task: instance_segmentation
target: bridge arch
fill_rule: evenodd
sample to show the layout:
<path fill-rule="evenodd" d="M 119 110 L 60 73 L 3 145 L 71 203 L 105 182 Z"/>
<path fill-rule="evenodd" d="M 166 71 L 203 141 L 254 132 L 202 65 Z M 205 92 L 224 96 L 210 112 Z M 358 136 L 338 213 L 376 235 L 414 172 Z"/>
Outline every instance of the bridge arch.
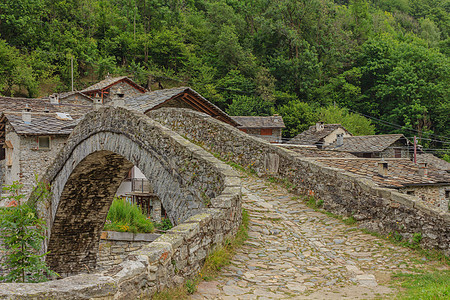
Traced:
<path fill-rule="evenodd" d="M 167 213 L 174 225 L 180 224 L 188 218 L 206 209 L 210 201 L 222 192 L 225 182 L 223 170 L 214 162 L 215 158 L 201 149 L 143 114 L 121 108 L 106 107 L 89 114 L 76 126 L 63 149 L 44 175 L 44 179 L 51 184 L 52 195 L 48 202 L 38 204 L 39 215 L 47 220 L 48 236 L 45 250 L 50 252 L 45 258 L 52 269 L 63 274 L 73 274 L 95 268 L 100 235 L 111 203 L 115 193 L 131 166 L 136 165 L 151 182 Z"/>

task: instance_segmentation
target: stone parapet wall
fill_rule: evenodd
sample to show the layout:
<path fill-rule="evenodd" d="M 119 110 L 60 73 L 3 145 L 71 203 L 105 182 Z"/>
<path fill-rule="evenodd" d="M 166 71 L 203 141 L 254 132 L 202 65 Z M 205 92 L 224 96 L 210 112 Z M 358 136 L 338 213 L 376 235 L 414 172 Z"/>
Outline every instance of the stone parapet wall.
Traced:
<path fill-rule="evenodd" d="M 425 205 L 415 197 L 403 194 L 391 189 L 381 188 L 371 181 L 357 175 L 334 168 L 327 167 L 321 163 L 303 157 L 295 152 L 277 147 L 261 140 L 250 136 L 232 127 L 201 113 L 182 109 L 162 109 L 148 112 L 148 116 L 200 145 L 209 151 L 219 154 L 223 158 L 253 169 L 261 176 L 268 175 L 290 182 L 298 193 L 306 195 L 312 195 L 324 201 L 324 208 L 334 213 L 348 216 L 352 215 L 359 220 L 361 226 L 380 233 L 386 233 L 397 232 L 407 239 L 411 238 L 415 233 L 420 233 L 423 237 L 421 243 L 422 247 L 439 249 L 450 256 L 450 214 L 441 212 Z"/>
<path fill-rule="evenodd" d="M 128 256 L 132 252 L 140 249 L 144 246 L 158 238 L 162 234 L 148 233 L 138 233 L 106 231 L 102 232 L 102 233 L 97 256 L 97 270 L 101 271 L 122 263 Z"/>

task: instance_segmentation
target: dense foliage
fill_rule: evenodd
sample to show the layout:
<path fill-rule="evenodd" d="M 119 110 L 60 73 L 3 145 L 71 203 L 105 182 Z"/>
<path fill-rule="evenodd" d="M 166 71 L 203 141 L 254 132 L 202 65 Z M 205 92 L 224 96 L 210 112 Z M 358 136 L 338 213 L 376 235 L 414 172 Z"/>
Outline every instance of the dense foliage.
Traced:
<path fill-rule="evenodd" d="M 37 217 L 32 205 L 27 203 L 21 204 L 24 196 L 18 192 L 23 186 L 15 181 L 11 186 L 2 187 L 4 191 L 10 195 L 7 197 L 9 200 L 7 207 L 2 207 L 0 211 L 0 231 L 1 249 L 4 254 L 4 258 L 1 264 L 6 271 L 5 275 L 0 277 L 0 281 L 13 282 L 39 282 L 46 281 L 48 276 L 57 276 L 57 274 L 50 270 L 43 259 L 44 254 L 39 253 L 45 237 L 45 222 Z"/>
<path fill-rule="evenodd" d="M 450 141 L 449 101 L 450 77 L 450 0 L 444 0 L 320 0 L 136 0 L 130 1 L 116 0 L 5 0 L 0 3 L 0 82 L 0 91 L 6 95 L 21 95 L 32 96 L 70 89 L 70 60 L 74 58 L 75 72 L 75 86 L 79 88 L 104 77 L 107 73 L 133 76 L 136 81 L 144 85 L 163 86 L 190 85 L 232 115 L 268 115 L 278 112 L 291 119 L 288 123 L 287 136 L 291 136 L 318 120 L 320 107 L 342 107 L 377 118 L 373 121 L 377 133 L 403 133 L 407 136 L 417 135 L 432 140 Z M 425 140 L 428 146 L 443 148 L 447 143 Z M 312 111 L 313 115 L 301 115 L 305 111 Z"/>

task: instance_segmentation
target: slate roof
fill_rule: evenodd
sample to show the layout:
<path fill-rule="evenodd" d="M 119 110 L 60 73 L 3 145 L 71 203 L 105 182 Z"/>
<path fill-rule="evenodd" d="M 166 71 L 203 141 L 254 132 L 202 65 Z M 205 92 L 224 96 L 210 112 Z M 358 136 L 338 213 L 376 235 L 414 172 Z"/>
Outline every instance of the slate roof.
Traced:
<path fill-rule="evenodd" d="M 306 130 L 296 136 L 289 141 L 288 140 L 287 144 L 310 145 L 314 145 L 321 142 L 321 140 L 330 134 L 335 130 L 339 128 L 343 128 L 345 131 L 345 128 L 340 124 L 324 124 L 324 129 L 319 131 L 316 130 L 316 125 L 311 126 Z"/>
<path fill-rule="evenodd" d="M 188 87 L 176 87 L 178 88 L 165 89 L 149 92 L 142 95 L 137 96 L 124 99 L 125 106 L 143 113 L 156 108 L 166 102 L 170 100 L 181 96 L 186 93 L 189 93 L 198 99 L 204 107 L 207 107 L 210 111 L 214 111 L 216 114 L 221 116 L 231 124 L 235 126 L 240 125 L 235 121 L 227 114 L 218 107 L 210 102 L 194 90 Z"/>
<path fill-rule="evenodd" d="M 112 85 L 120 81 L 125 80 L 132 85 L 143 92 L 146 92 L 146 89 L 133 82 L 133 81 L 126 76 L 122 76 L 118 77 L 110 77 L 105 79 L 86 88 L 80 91 L 83 93 L 98 91 L 107 88 Z"/>
<path fill-rule="evenodd" d="M 433 155 L 434 154 L 427 153 L 417 154 L 417 162 L 419 163 L 423 162 L 428 163 L 428 165 L 434 168 L 450 172 L 450 163 Z"/>
<path fill-rule="evenodd" d="M 0 112 L 20 112 L 27 107 L 31 108 L 32 112 L 43 112 L 47 111 L 52 112 L 63 112 L 75 114 L 85 114 L 93 110 L 91 105 L 67 104 L 51 104 L 49 98 L 22 98 L 0 97 Z"/>
<path fill-rule="evenodd" d="M 182 94 L 189 88 L 185 87 L 177 87 L 179 88 L 164 89 L 145 93 L 145 94 L 134 97 L 128 98 L 125 99 L 125 105 L 133 109 L 144 113 L 149 110 L 161 104 Z"/>
<path fill-rule="evenodd" d="M 73 120 L 62 120 L 57 117 L 56 113 L 31 113 L 31 120 L 30 124 L 26 124 L 22 119 L 21 113 L 4 113 L 3 115 L 9 122 L 14 129 L 15 132 L 20 135 L 69 135 L 73 129 L 84 116 L 85 115 L 70 115 Z"/>
<path fill-rule="evenodd" d="M 361 158 L 318 158 L 314 160 L 322 163 L 327 166 L 344 170 L 367 178 L 372 180 L 380 186 L 385 187 L 398 188 L 410 186 L 431 185 L 439 184 L 450 185 L 450 176 L 447 172 L 430 167 L 427 167 L 428 171 L 428 176 L 423 176 L 418 174 L 419 166 L 408 159 L 387 159 Z M 378 170 L 378 162 L 384 162 L 388 163 L 388 175 L 385 177 L 379 175 Z"/>
<path fill-rule="evenodd" d="M 281 116 L 231 116 L 232 119 L 238 123 L 242 125 L 237 127 L 240 128 L 244 128 L 242 129 L 253 128 L 285 128 L 285 125 Z"/>
<path fill-rule="evenodd" d="M 407 144 L 407 139 L 401 134 L 388 134 L 384 135 L 377 135 L 361 136 L 343 137 L 343 145 L 339 146 L 335 142 L 326 147 L 327 150 L 344 151 L 354 153 L 368 153 L 379 152 L 383 151 L 397 141 L 402 140 Z"/>
<path fill-rule="evenodd" d="M 78 94 L 92 101 L 93 102 L 95 101 L 89 96 L 79 91 L 70 91 L 72 92 L 67 92 L 59 93 L 58 95 L 60 99 L 64 99 L 72 95 L 77 94 Z"/>
<path fill-rule="evenodd" d="M 309 158 L 321 157 L 326 158 L 324 157 L 346 158 L 356 158 L 356 156 L 350 153 L 346 152 L 340 152 L 328 150 L 321 150 L 314 146 L 307 147 L 303 146 L 293 145 L 283 144 L 281 145 L 277 145 L 279 146 L 290 150 L 293 151 L 299 155 L 299 156 Z"/>

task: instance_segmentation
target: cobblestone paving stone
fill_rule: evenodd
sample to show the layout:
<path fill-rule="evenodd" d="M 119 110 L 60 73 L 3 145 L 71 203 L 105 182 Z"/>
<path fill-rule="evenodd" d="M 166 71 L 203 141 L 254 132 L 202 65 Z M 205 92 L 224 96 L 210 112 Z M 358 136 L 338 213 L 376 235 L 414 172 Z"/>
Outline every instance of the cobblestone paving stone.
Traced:
<path fill-rule="evenodd" d="M 242 180 L 243 188 L 243 205 L 250 215 L 249 240 L 239 249 L 229 265 L 223 268 L 221 274 L 213 281 L 200 283 L 196 292 L 190 299 L 358 299 L 391 298 L 397 291 L 387 286 L 392 274 L 398 272 L 407 272 L 414 268 L 430 268 L 442 266 L 419 256 L 409 249 L 394 245 L 389 242 L 364 233 L 353 226 L 346 225 L 341 221 L 309 208 L 300 200 L 280 186 L 256 177 L 244 176 Z"/>

